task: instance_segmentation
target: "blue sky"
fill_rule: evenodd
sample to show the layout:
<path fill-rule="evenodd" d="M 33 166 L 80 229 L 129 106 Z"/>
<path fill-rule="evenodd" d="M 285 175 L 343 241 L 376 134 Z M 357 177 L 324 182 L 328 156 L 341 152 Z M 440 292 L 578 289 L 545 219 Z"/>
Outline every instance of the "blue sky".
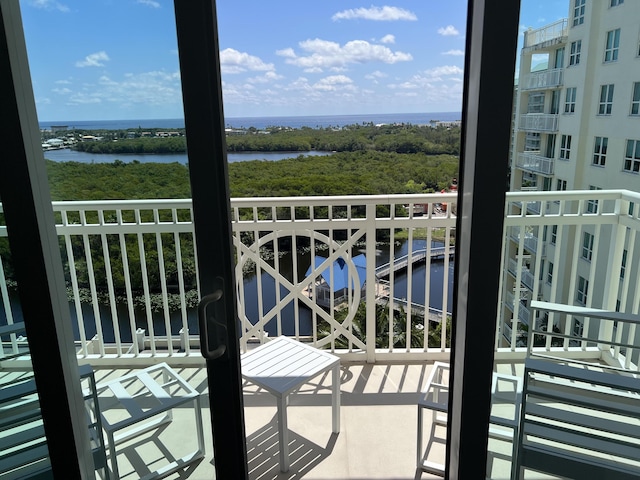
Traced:
<path fill-rule="evenodd" d="M 404 0 L 375 3 L 347 0 L 326 0 L 315 2 L 297 0 L 249 1 L 219 0 L 218 5 L 220 52 L 223 75 L 224 110 L 227 117 L 439 112 L 460 111 L 461 107 L 467 0 Z M 182 118 L 182 109 L 173 2 L 166 0 L 20 0 L 34 91 L 39 119 L 45 121 Z M 569 0 L 522 0 L 520 30 L 539 27 L 567 16 Z"/>

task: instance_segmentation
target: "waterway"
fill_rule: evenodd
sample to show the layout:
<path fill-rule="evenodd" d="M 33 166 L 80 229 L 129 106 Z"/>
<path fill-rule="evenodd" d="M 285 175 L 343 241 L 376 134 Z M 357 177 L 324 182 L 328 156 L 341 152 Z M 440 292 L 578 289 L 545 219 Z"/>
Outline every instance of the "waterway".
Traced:
<path fill-rule="evenodd" d="M 92 338 L 98 330 L 98 322 L 104 334 L 104 340 L 109 343 L 114 341 L 113 315 L 109 307 L 100 305 L 97 317 L 90 304 L 82 304 L 82 311 L 87 338 Z M 444 262 L 436 261 L 431 264 L 429 272 L 429 303 L 432 308 L 442 309 L 444 282 Z M 244 304 L 247 317 L 254 324 L 261 316 L 258 301 L 258 277 L 254 275 L 244 278 Z M 280 286 L 280 297 L 276 297 L 276 283 L 274 278 L 267 273 L 261 272 L 260 279 L 262 290 L 262 314 L 274 307 L 277 301 L 289 293 L 285 287 Z M 422 305 L 425 299 L 426 267 L 423 262 L 414 266 L 412 273 L 411 301 Z M 281 312 L 283 335 L 295 335 L 294 315 L 296 306 L 294 302 L 290 302 Z M 123 342 L 131 342 L 131 331 L 127 306 L 118 306 L 116 312 Z M 311 311 L 299 302 L 299 334 L 309 336 L 312 332 Z M 395 298 L 407 298 L 407 272 L 397 272 L 394 277 Z M 288 280 L 293 278 L 293 261 L 291 253 L 287 253 L 279 258 L 279 270 Z M 303 279 L 311 261 L 309 253 L 297 252 L 298 279 Z M 453 260 L 448 265 L 447 311 L 451 311 L 454 274 Z M 165 320 L 163 313 L 153 314 L 153 327 L 155 335 L 166 335 Z M 177 335 L 182 327 L 181 312 L 174 312 L 169 315 L 172 334 Z M 389 246 L 383 246 L 376 249 L 376 266 L 389 262 Z M 193 309 L 188 312 L 188 326 L 190 334 L 198 334 L 197 312 Z M 19 303 L 15 295 L 11 299 L 14 322 L 22 321 Z M 75 339 L 80 339 L 75 306 L 70 302 L 70 308 Z M 150 329 L 145 324 L 146 314 L 142 311 L 136 311 L 137 327 L 143 327 L 150 335 Z M 408 242 L 403 242 L 394 249 L 394 257 L 399 257 L 407 254 L 409 247 Z M 278 331 L 275 317 L 265 328 L 270 336 L 276 336 Z M 413 240 L 413 250 L 425 249 L 426 240 Z M 6 324 L 4 308 L 0 308 L 0 325 Z M 354 256 L 365 251 L 353 251 Z M 434 242 L 433 247 L 443 246 Z"/>
<path fill-rule="evenodd" d="M 44 152 L 45 158 L 53 161 L 62 162 L 70 161 L 84 163 L 113 163 L 116 159 L 126 163 L 136 160 L 142 163 L 150 162 L 159 163 L 175 163 L 188 164 L 187 153 L 177 154 L 100 154 L 81 152 L 69 149 L 60 149 L 58 150 L 49 150 Z M 233 152 L 227 153 L 227 159 L 228 163 L 240 162 L 254 160 L 278 161 L 287 158 L 294 158 L 300 155 L 307 156 L 323 156 L 331 154 L 331 152 L 321 151 L 310 151 L 306 152 L 243 152 L 239 153 Z"/>

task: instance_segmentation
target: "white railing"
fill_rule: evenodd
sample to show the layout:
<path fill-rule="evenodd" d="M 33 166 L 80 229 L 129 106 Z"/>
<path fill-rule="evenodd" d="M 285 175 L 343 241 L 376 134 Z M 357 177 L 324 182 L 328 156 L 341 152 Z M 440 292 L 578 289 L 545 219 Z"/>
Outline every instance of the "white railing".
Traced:
<path fill-rule="evenodd" d="M 623 253 L 626 249 L 626 269 L 639 260 L 640 246 L 636 244 L 636 236 L 640 228 L 640 193 L 620 190 L 603 191 L 579 191 L 510 193 L 507 197 L 505 224 L 508 237 L 534 231 L 541 234 L 547 226 L 547 244 L 552 240 L 551 229 L 554 225 L 553 244 L 544 259 L 541 255 L 527 255 L 523 243 L 504 245 L 503 257 L 506 262 L 508 275 L 503 275 L 500 305 L 504 304 L 515 287 L 519 289 L 518 280 L 532 289 L 532 299 L 542 299 L 554 303 L 577 305 L 578 290 L 584 281 L 588 282 L 586 307 L 615 310 L 617 302 L 622 312 L 637 313 L 640 300 L 640 289 L 635 272 L 621 277 L 620 273 L 623 263 Z M 626 365 L 637 365 L 639 339 L 634 328 L 614 329 L 611 322 L 568 315 L 560 319 L 550 312 L 548 324 L 559 326 L 561 333 L 576 339 L 552 346 L 568 354 L 593 355 L 599 359 L 603 354 L 597 343 L 587 339 L 599 338 L 605 343 L 625 344 L 625 348 L 618 349 L 616 362 L 622 362 Z M 585 231 L 595 236 L 590 261 L 583 259 L 582 246 Z M 543 214 L 532 214 L 529 209 L 523 210 L 522 204 L 539 203 Z M 516 349 L 516 325 L 512 324 L 511 350 Z M 599 208 L 596 213 L 589 213 L 588 204 L 597 200 Z M 574 326 L 578 320 L 583 327 L 578 336 L 574 331 Z M 503 310 L 503 321 L 509 321 L 511 313 Z M 549 275 L 549 263 L 554 266 Z"/>
<path fill-rule="evenodd" d="M 522 130 L 541 132 L 553 132 L 558 130 L 558 114 L 522 114 L 520 116 L 518 128 Z"/>
<path fill-rule="evenodd" d="M 418 255 L 420 249 L 453 248 L 456 194 L 412 195 L 232 199 L 232 210 L 242 347 L 256 339 L 283 334 L 301 338 L 354 359 L 437 359 L 449 354 L 447 332 L 452 291 L 445 287 L 433 293 L 432 286 L 448 286 L 453 279 L 452 262 L 449 254 L 438 260 Z M 194 313 L 199 294 L 190 200 L 151 200 L 147 201 L 59 202 L 53 203 L 73 316 L 76 320 L 78 356 L 96 363 L 147 363 L 155 358 L 202 362 L 197 346 L 197 324 Z M 500 285 L 500 305 L 507 301 L 506 294 L 526 284 L 533 297 L 573 305 L 579 275 L 589 282 L 588 306 L 614 309 L 617 299 L 628 312 L 640 305 L 640 291 L 632 267 L 640 261 L 635 243 L 640 224 L 640 194 L 624 191 L 593 191 L 573 192 L 512 192 L 507 194 L 503 270 Z M 339 273 L 357 286 L 363 274 L 365 290 L 347 289 L 343 304 L 325 309 L 314 303 L 316 287 L 324 282 L 333 283 Z M 21 323 L 9 276 L 9 259 L 5 257 L 0 275 L 3 309 L 0 313 L 0 325 Z M 557 224 L 553 247 L 544 261 L 523 243 L 506 239 L 537 232 Z M 625 345 L 637 345 L 634 331 L 614 328 L 581 318 L 584 333 L 596 328 L 603 339 L 624 336 Z M 376 278 L 376 267 L 407 254 L 410 260 L 404 270 L 391 268 L 386 278 Z M 511 325 L 511 343 L 496 338 L 497 355 L 520 354 L 516 347 L 517 325 Z M 591 262 L 585 262 L 580 255 L 584 230 L 596 235 Z M 446 203 L 450 208 L 414 217 L 414 204 Z M 552 285 L 540 281 L 540 267 L 554 263 Z M 5 354 L 21 344 L 14 332 L 13 337 L 1 336 Z M 376 332 L 376 315 L 396 318 Z M 514 320 L 501 307 L 497 325 Z M 362 253 L 366 258 L 365 272 L 353 262 Z M 625 278 L 620 279 L 623 251 L 627 249 Z M 533 213 L 522 205 L 539 205 L 543 215 Z M 619 355 L 637 355 L 637 348 L 626 347 Z M 587 205 L 597 199 L 598 213 L 589 213 Z M 0 224 L 0 242 L 6 242 L 6 228 Z M 574 332 L 568 321 L 559 324 L 565 332 Z M 593 355 L 592 349 L 583 348 L 576 354 Z M 407 345 L 402 338 L 418 338 L 416 343 Z M 398 302 L 384 301 L 384 297 L 402 300 Z M 424 310 L 431 312 L 425 325 Z M 363 329 L 376 335 L 361 336 Z M 336 260 L 338 267 L 327 268 Z"/>
<path fill-rule="evenodd" d="M 547 43 L 558 42 L 562 41 L 562 38 L 568 36 L 568 28 L 567 19 L 565 18 L 535 30 L 531 29 L 524 32 L 524 41 L 523 48 L 526 48 Z"/>
<path fill-rule="evenodd" d="M 236 263 L 236 274 L 242 348 L 255 339 L 262 340 L 267 336 L 288 335 L 307 339 L 317 346 L 372 361 L 382 354 L 447 353 L 449 345 L 446 334 L 452 293 L 448 287 L 432 293 L 433 285 L 452 283 L 452 258 L 457 194 L 374 196 L 261 198 L 233 199 L 231 203 Z M 195 306 L 200 296 L 190 200 L 150 200 L 134 201 L 53 202 L 70 297 L 70 304 L 77 329 L 78 355 L 89 359 L 128 358 L 155 356 L 198 358 Z M 321 284 L 336 284 L 342 274 L 349 278 L 344 284 L 358 285 L 363 274 L 366 289 L 329 290 L 329 310 L 315 303 Z M 375 315 L 385 308 L 394 320 L 384 331 L 375 331 Z M 381 279 L 375 274 L 378 263 L 390 263 L 392 267 Z M 367 259 L 365 272 L 355 266 L 354 258 L 363 253 Z M 383 299 L 398 298 L 412 306 L 394 314 L 401 304 Z M 416 203 L 428 207 L 420 217 L 413 214 Z M 360 318 L 358 306 L 366 301 L 366 318 Z M 404 257 L 402 268 L 393 268 L 397 257 Z M 388 280 L 383 292 L 378 286 L 379 279 Z M 425 304 L 432 313 L 424 322 Z M 432 317 L 435 310 L 441 311 L 438 323 Z M 0 236 L 6 236 L 6 228 L 0 227 Z M 366 339 L 362 331 L 375 332 Z M 437 278 L 431 277 L 434 270 L 440 270 Z M 414 339 L 407 346 L 403 338 Z M 335 261 L 339 267 L 328 268 Z M 3 274 L 0 284 L 7 284 Z M 434 249 L 434 255 L 424 255 Z"/>
<path fill-rule="evenodd" d="M 533 232 L 525 232 L 524 237 L 524 245 L 525 249 L 532 253 L 536 253 L 538 244 L 538 239 Z M 520 237 L 519 229 L 513 228 L 509 228 L 509 236 L 514 242 L 519 243 Z"/>
<path fill-rule="evenodd" d="M 529 309 L 518 300 L 518 316 L 519 320 L 527 325 L 530 325 L 530 321 L 531 315 Z M 515 313 L 516 302 L 515 301 L 515 295 L 511 292 L 506 292 L 505 304 L 511 311 Z"/>
<path fill-rule="evenodd" d="M 517 157 L 516 166 L 522 169 L 525 169 L 530 171 L 547 175 L 553 175 L 555 159 L 540 155 L 539 152 L 520 152 Z"/>
<path fill-rule="evenodd" d="M 537 72 L 533 72 L 526 76 L 519 84 L 523 90 L 544 89 L 558 87 L 563 84 L 563 69 L 561 68 L 554 69 Z"/>

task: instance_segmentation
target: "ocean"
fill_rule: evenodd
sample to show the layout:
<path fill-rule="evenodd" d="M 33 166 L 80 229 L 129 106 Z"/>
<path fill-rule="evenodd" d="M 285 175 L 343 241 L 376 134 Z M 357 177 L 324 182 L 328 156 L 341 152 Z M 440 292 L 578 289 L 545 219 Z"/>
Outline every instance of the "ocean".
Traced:
<path fill-rule="evenodd" d="M 313 128 L 340 127 L 348 125 L 368 123 L 381 124 L 388 124 L 401 123 L 417 125 L 425 125 L 433 121 L 455 121 L 461 119 L 461 112 L 433 112 L 427 113 L 366 114 L 350 115 L 287 116 L 259 117 L 230 117 L 225 119 L 225 125 L 229 128 L 248 128 L 253 127 L 260 130 L 268 127 L 277 126 L 296 128 L 307 127 Z M 143 128 L 184 128 L 184 119 L 144 119 L 122 120 L 95 120 L 53 121 L 39 122 L 41 129 L 50 130 L 52 126 L 66 126 L 70 129 L 93 130 L 118 130 Z"/>

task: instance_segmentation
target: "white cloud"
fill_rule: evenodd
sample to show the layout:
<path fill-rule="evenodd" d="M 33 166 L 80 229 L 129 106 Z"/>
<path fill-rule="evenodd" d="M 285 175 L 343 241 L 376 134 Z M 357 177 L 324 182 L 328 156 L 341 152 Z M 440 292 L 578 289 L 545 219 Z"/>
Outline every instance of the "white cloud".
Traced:
<path fill-rule="evenodd" d="M 335 91 L 341 89 L 345 89 L 352 90 L 356 88 L 353 85 L 353 81 L 348 77 L 344 75 L 332 75 L 324 78 L 320 80 L 313 85 L 313 88 L 317 90 L 328 91 Z"/>
<path fill-rule="evenodd" d="M 443 55 L 462 56 L 464 55 L 464 51 L 457 49 L 453 49 L 455 50 L 451 50 L 444 52 L 442 52 Z"/>
<path fill-rule="evenodd" d="M 391 34 L 388 34 L 381 38 L 381 43 L 387 44 L 391 44 L 395 43 L 395 36 Z"/>
<path fill-rule="evenodd" d="M 417 20 L 417 16 L 412 12 L 401 8 L 388 6 L 380 7 L 372 7 L 370 8 L 361 8 L 344 10 L 333 15 L 331 19 L 335 21 L 342 20 L 360 19 L 378 21 L 395 21 L 402 20 L 413 21 Z"/>
<path fill-rule="evenodd" d="M 150 0 L 137 0 L 137 3 L 149 6 L 153 8 L 160 8 L 160 3 L 156 2 L 158 1 Z"/>
<path fill-rule="evenodd" d="M 250 78 L 247 81 L 250 83 L 266 83 L 282 79 L 284 77 L 272 71 L 268 71 L 263 75 Z"/>
<path fill-rule="evenodd" d="M 371 80 L 375 80 L 387 77 L 388 75 L 385 73 L 377 70 L 369 74 L 365 75 L 365 79 Z"/>
<path fill-rule="evenodd" d="M 57 10 L 61 12 L 68 12 L 70 11 L 69 7 L 54 0 L 31 0 L 28 4 L 34 7 L 46 10 Z"/>
<path fill-rule="evenodd" d="M 275 70 L 274 64 L 266 63 L 258 57 L 249 54 L 245 52 L 241 52 L 231 48 L 228 48 L 220 52 L 220 60 L 223 73 L 227 73 L 230 74 L 243 72 L 248 70 L 253 71 L 271 71 Z"/>
<path fill-rule="evenodd" d="M 448 25 L 447 27 L 443 27 L 438 29 L 438 33 L 441 35 L 446 36 L 455 36 L 459 35 L 459 31 L 452 25 Z"/>
<path fill-rule="evenodd" d="M 296 58 L 296 55 L 293 49 L 289 47 L 290 48 L 275 51 L 277 55 L 287 58 Z"/>
<path fill-rule="evenodd" d="M 53 92 L 60 95 L 66 95 L 72 93 L 72 92 L 73 91 L 68 88 L 56 88 L 52 89 L 52 93 Z"/>
<path fill-rule="evenodd" d="M 382 62 L 390 64 L 398 62 L 412 60 L 412 55 L 402 52 L 394 52 L 385 46 L 372 44 L 363 40 L 352 40 L 343 45 L 338 43 L 316 38 L 300 42 L 299 45 L 308 55 L 299 56 L 290 48 L 276 52 L 277 54 L 286 58 L 286 63 L 298 66 L 310 71 L 317 72 L 321 69 L 343 68 L 350 64 L 374 62 Z"/>
<path fill-rule="evenodd" d="M 72 83 L 71 81 L 62 79 L 64 80 L 58 80 L 54 82 L 57 84 L 64 85 L 68 85 Z"/>
<path fill-rule="evenodd" d="M 457 66 L 441 66 L 425 71 L 428 76 L 437 77 L 449 75 L 463 75 L 463 69 Z"/>
<path fill-rule="evenodd" d="M 104 51 L 100 51 L 86 56 L 84 60 L 76 62 L 75 66 L 80 68 L 84 67 L 103 66 L 105 65 L 102 62 L 110 60 L 106 52 Z"/>
<path fill-rule="evenodd" d="M 133 105 L 164 106 L 174 104 L 180 104 L 181 98 L 180 77 L 179 72 L 170 73 L 162 71 L 153 71 L 136 74 L 127 73 L 120 79 L 114 79 L 104 75 L 99 78 L 97 84 L 89 85 L 85 84 L 80 90 L 59 92 L 68 95 L 67 104 L 72 105 L 109 103 L 118 105 L 125 108 Z"/>

